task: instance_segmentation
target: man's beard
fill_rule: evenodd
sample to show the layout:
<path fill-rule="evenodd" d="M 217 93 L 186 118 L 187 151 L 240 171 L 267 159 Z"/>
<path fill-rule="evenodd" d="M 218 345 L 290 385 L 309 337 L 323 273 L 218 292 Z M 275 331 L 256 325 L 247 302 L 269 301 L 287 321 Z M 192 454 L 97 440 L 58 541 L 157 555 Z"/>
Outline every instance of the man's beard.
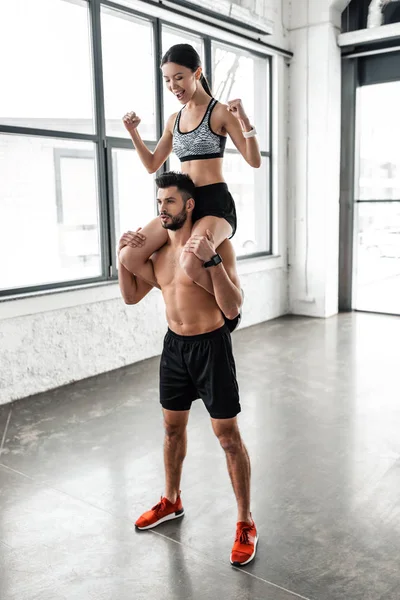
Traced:
<path fill-rule="evenodd" d="M 172 231 L 176 231 L 182 228 L 185 223 L 187 219 L 187 211 L 184 207 L 183 210 L 175 216 L 170 215 L 167 213 L 162 213 L 170 218 L 170 221 L 166 223 L 162 222 L 163 229 L 167 229 Z"/>

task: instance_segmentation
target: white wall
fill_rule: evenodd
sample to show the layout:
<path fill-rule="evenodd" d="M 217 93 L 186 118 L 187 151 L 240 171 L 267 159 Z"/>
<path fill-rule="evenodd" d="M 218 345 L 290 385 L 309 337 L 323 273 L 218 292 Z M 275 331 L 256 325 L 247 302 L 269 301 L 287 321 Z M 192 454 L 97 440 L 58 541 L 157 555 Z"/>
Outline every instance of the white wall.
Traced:
<path fill-rule="evenodd" d="M 154 290 L 143 302 L 135 306 L 125 306 L 120 298 L 78 304 L 73 306 L 4 319 L 0 323 L 0 404 L 87 377 L 124 366 L 160 354 L 166 329 L 163 300 L 160 293 Z M 246 296 L 244 326 L 251 325 L 267 319 L 277 317 L 287 311 L 287 280 L 284 268 L 268 269 L 259 267 L 259 272 L 242 275 L 242 283 Z M 52 299 L 55 305 L 59 302 L 54 295 Z"/>
<path fill-rule="evenodd" d="M 290 66 L 290 86 L 289 99 L 290 109 L 289 176 L 290 180 L 288 204 L 290 313 L 319 317 L 328 317 L 338 312 L 339 201 L 340 167 L 341 87 L 341 57 L 337 42 L 340 26 L 341 13 L 348 4 L 347 0 L 285 0 L 291 49 L 295 54 Z"/>
<path fill-rule="evenodd" d="M 158 291 L 154 291 L 139 305 L 127 308 L 121 301 L 117 284 L 107 284 L 86 289 L 60 292 L 29 298 L 21 298 L 0 302 L 0 404 L 63 385 L 73 381 L 127 365 L 159 354 L 166 328 L 162 299 Z M 276 56 L 274 60 L 274 105 L 275 109 L 273 178 L 274 184 L 274 256 L 256 260 L 240 261 L 239 272 L 245 295 L 243 327 L 280 316 L 288 311 L 288 297 L 286 259 L 286 181 L 287 69 L 283 58 Z M 283 43 L 285 36 L 282 20 L 282 6 L 280 1 L 242 0 L 244 5 L 249 4 L 261 14 L 274 21 L 274 33 L 271 42 Z"/>

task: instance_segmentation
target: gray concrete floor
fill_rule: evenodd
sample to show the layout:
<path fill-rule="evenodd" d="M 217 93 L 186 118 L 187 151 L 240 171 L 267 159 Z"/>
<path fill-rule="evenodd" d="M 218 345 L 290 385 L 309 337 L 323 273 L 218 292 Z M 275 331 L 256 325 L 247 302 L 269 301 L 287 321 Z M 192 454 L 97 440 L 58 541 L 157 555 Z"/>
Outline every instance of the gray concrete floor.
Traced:
<path fill-rule="evenodd" d="M 235 333 L 234 339 L 243 409 L 239 423 L 253 462 L 252 509 L 261 537 L 255 561 L 241 571 L 230 566 L 229 555 L 234 536 L 236 510 L 223 455 L 212 433 L 202 401 L 195 402 L 189 424 L 189 446 L 181 490 L 186 513 L 183 520 L 164 524 L 154 531 L 137 533 L 132 525 L 137 516 L 157 502 L 163 490 L 162 442 L 163 434 L 158 397 L 158 359 L 154 359 L 0 408 L 0 600 L 196 600 L 227 599 L 294 600 L 299 597 L 315 600 L 400 600 L 400 435 L 399 355 L 400 318 L 359 313 L 330 319 L 284 318 Z"/>

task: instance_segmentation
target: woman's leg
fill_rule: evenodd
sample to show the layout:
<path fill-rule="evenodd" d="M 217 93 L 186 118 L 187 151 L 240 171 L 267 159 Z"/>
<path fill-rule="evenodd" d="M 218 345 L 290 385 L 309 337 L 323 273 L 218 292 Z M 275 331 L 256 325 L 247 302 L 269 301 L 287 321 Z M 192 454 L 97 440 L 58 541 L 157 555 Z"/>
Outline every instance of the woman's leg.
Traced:
<path fill-rule="evenodd" d="M 207 229 L 211 231 L 213 235 L 216 249 L 227 238 L 232 234 L 232 227 L 225 219 L 213 216 L 205 216 L 194 223 L 192 230 L 192 235 L 200 235 L 205 236 Z M 182 252 L 180 262 L 180 264 L 190 279 L 208 291 L 209 293 L 214 295 L 213 285 L 210 274 L 203 267 L 202 263 L 194 254 L 187 252 Z"/>
<path fill-rule="evenodd" d="M 124 247 L 120 254 L 120 259 L 125 268 L 134 274 L 151 283 L 153 283 L 154 276 L 152 267 L 147 262 L 153 253 L 164 245 L 168 239 L 168 232 L 163 228 L 159 218 L 155 218 L 143 228 L 140 232 L 146 239 L 143 246 L 134 248 L 130 246 Z"/>

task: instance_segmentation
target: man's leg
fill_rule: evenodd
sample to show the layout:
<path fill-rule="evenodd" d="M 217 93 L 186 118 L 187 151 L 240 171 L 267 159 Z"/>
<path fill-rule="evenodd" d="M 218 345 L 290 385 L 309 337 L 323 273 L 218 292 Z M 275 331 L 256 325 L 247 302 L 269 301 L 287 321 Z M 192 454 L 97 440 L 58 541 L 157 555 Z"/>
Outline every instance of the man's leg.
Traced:
<path fill-rule="evenodd" d="M 187 449 L 187 425 L 190 411 L 172 411 L 163 409 L 165 434 L 164 443 L 165 486 L 165 496 L 170 502 L 174 504 L 179 496 L 183 462 L 185 458 Z"/>
<path fill-rule="evenodd" d="M 228 470 L 237 502 L 238 510 L 238 516 L 237 521 L 252 523 L 252 519 L 250 511 L 250 483 L 251 471 L 249 455 L 241 437 L 236 417 L 231 419 L 211 419 L 213 429 L 225 453 L 227 462 Z"/>
<path fill-rule="evenodd" d="M 186 430 L 189 414 L 189 410 L 173 411 L 163 409 L 165 430 L 164 451 L 165 477 L 166 483 L 165 494 L 157 504 L 150 510 L 142 514 L 136 522 L 135 525 L 137 529 L 146 530 L 155 527 L 164 522 L 178 518 L 183 517 L 184 511 L 180 495 L 180 485 L 183 462 L 186 455 L 187 441 L 187 434 Z"/>
<path fill-rule="evenodd" d="M 241 438 L 236 417 L 231 419 L 212 419 L 212 426 L 226 455 L 228 469 L 237 501 L 238 511 L 236 534 L 230 557 L 230 561 L 233 566 L 241 567 L 251 562 L 256 554 L 258 539 L 257 530 L 250 511 L 250 462 L 247 450 Z"/>

